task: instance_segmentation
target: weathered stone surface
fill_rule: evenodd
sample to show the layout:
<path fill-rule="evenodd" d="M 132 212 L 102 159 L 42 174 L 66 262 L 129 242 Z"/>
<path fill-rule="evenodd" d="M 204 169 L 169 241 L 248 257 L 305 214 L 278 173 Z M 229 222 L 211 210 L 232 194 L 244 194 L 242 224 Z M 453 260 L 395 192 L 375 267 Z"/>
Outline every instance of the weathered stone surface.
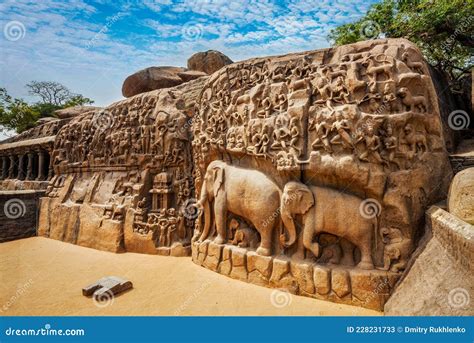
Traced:
<path fill-rule="evenodd" d="M 54 113 L 58 118 L 62 119 L 66 119 L 76 117 L 85 113 L 93 111 L 99 111 L 103 108 L 94 106 L 76 105 L 78 106 L 74 106 L 54 111 Z"/>
<path fill-rule="evenodd" d="M 294 277 L 298 283 L 300 292 L 310 294 L 315 294 L 315 287 L 313 279 L 313 268 L 312 264 L 299 262 L 291 262 L 290 267 L 291 265 L 291 272 Z"/>
<path fill-rule="evenodd" d="M 185 68 L 177 67 L 162 66 L 160 67 L 150 67 L 139 71 L 127 77 L 124 82 L 122 88 L 122 94 L 126 97 L 131 97 L 135 95 L 159 89 L 173 87 L 183 83 L 206 75 L 207 74 L 197 71 L 190 71 Z"/>
<path fill-rule="evenodd" d="M 268 256 L 263 256 L 259 255 L 252 251 L 247 252 L 247 268 L 249 272 L 255 271 L 255 270 L 259 272 L 264 278 L 269 279 L 271 275 L 272 267 L 273 263 L 272 262 L 272 258 Z"/>
<path fill-rule="evenodd" d="M 331 283 L 332 289 L 339 298 L 343 298 L 351 292 L 351 287 L 349 275 L 348 271 L 343 269 L 333 269 L 331 273 Z"/>
<path fill-rule="evenodd" d="M 457 173 L 453 179 L 449 190 L 448 199 L 448 208 L 449 212 L 466 222 L 474 225 L 474 168 L 468 168 Z"/>
<path fill-rule="evenodd" d="M 190 256 L 191 254 L 191 246 L 182 246 L 184 245 L 180 242 L 176 242 L 171 246 L 170 251 L 170 256 L 179 257 Z"/>
<path fill-rule="evenodd" d="M 82 289 L 83 296 L 92 296 L 98 301 L 111 301 L 113 296 L 121 293 L 134 287 L 133 286 L 132 282 L 123 278 L 118 277 L 114 276 L 109 276 L 100 279 L 95 283 L 89 285 Z"/>
<path fill-rule="evenodd" d="M 209 50 L 205 52 L 199 52 L 191 56 L 188 60 L 187 65 L 189 69 L 204 72 L 208 74 L 211 74 L 220 69 L 226 65 L 233 63 L 232 60 L 225 55 L 218 51 L 213 50 Z"/>
<path fill-rule="evenodd" d="M 219 263 L 218 271 L 219 273 L 225 275 L 229 275 L 231 271 L 232 267 L 232 263 L 231 258 L 232 251 L 231 247 L 227 246 L 226 245 L 223 249 L 222 254 L 222 260 L 220 264 Z"/>
<path fill-rule="evenodd" d="M 207 268 L 216 271 L 218 270 L 219 262 L 221 261 L 221 257 L 223 246 L 212 242 L 208 244 L 207 254 L 203 265 Z"/>
<path fill-rule="evenodd" d="M 433 205 L 427 213 L 426 218 L 426 228 L 427 232 L 415 254 L 416 258 L 402 279 L 385 305 L 385 314 L 395 316 L 418 316 L 429 315 L 470 316 L 474 315 L 474 308 L 471 303 L 474 298 L 474 227 L 460 220 L 451 214 Z"/>
<path fill-rule="evenodd" d="M 44 195 L 44 191 L 24 190 L 26 191 L 0 191 L 0 243 L 12 240 L 34 236 L 36 235 L 37 225 L 36 219 L 39 206 L 40 197 Z"/>
<path fill-rule="evenodd" d="M 247 279 L 246 256 L 246 250 L 240 248 L 236 248 L 234 247 L 231 254 L 232 268 L 230 275 L 233 278 L 240 280 L 246 281 Z"/>
<path fill-rule="evenodd" d="M 313 275 L 315 288 L 317 293 L 323 295 L 328 294 L 331 290 L 331 270 L 323 266 L 315 266 L 313 270 Z"/>
<path fill-rule="evenodd" d="M 49 123 L 60 120 L 58 118 L 50 117 L 44 117 L 37 120 L 36 125 L 39 126 L 48 123 Z"/>

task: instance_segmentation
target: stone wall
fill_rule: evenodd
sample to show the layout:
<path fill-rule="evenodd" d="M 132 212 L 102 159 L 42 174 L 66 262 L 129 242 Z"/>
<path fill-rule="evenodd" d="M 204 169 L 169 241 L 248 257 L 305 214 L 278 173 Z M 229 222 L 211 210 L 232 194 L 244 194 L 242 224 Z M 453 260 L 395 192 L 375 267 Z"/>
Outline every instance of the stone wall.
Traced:
<path fill-rule="evenodd" d="M 39 198 L 44 195 L 44 191 L 24 190 L 26 191 L 0 191 L 0 243 L 12 240 L 35 236 L 37 229 L 37 221 L 39 209 Z"/>
<path fill-rule="evenodd" d="M 437 93 L 427 65 L 417 47 L 403 39 L 369 41 L 328 49 L 246 60 L 229 65 L 216 72 L 207 80 L 197 104 L 197 115 L 193 123 L 193 150 L 196 173 L 195 181 L 201 212 L 193 239 L 193 260 L 207 268 L 250 282 L 282 287 L 269 266 L 287 264 L 282 273 L 295 293 L 312 296 L 305 288 L 312 290 L 320 280 L 309 276 L 316 270 L 327 270 L 327 275 L 321 279 L 336 281 L 323 296 L 327 299 L 381 309 L 393 284 L 384 279 L 396 280 L 404 270 L 423 230 L 424 213 L 428 206 L 446 197 L 452 173 L 447 154 Z M 266 276 L 262 282 L 247 262 L 253 259 L 265 266 Z M 361 288 L 354 279 L 354 275 L 360 276 Z M 364 303 L 368 297 L 379 305 Z M 211 252 L 210 258 L 207 250 L 207 240 Z M 342 284 L 345 291 L 336 289 Z"/>
<path fill-rule="evenodd" d="M 416 257 L 413 263 L 400 282 L 385 306 L 385 314 L 397 316 L 404 315 L 426 315 L 447 316 L 474 315 L 474 308 L 472 304 L 474 297 L 474 227 L 460 220 L 453 215 L 438 207 L 432 206 L 426 215 L 426 234 L 415 253 Z"/>
<path fill-rule="evenodd" d="M 210 241 L 205 241 L 201 243 L 195 242 L 192 248 L 192 258 L 194 263 L 221 274 L 235 279 L 263 286 L 285 290 L 294 294 L 341 303 L 383 311 L 383 307 L 400 275 L 389 271 L 356 269 L 348 266 L 320 265 L 312 261 L 297 261 L 285 256 L 262 256 L 253 251 L 233 246 L 216 244 Z"/>
<path fill-rule="evenodd" d="M 113 104 L 102 110 L 75 117 L 58 132 L 52 155 L 52 162 L 55 174 L 41 203 L 39 231 L 40 235 L 93 248 L 115 252 L 125 251 L 176 256 L 191 255 L 190 242 L 194 225 L 193 202 L 194 195 L 193 168 L 190 138 L 190 121 L 193 113 L 194 103 L 204 80 L 195 80 L 176 87 L 144 93 Z"/>

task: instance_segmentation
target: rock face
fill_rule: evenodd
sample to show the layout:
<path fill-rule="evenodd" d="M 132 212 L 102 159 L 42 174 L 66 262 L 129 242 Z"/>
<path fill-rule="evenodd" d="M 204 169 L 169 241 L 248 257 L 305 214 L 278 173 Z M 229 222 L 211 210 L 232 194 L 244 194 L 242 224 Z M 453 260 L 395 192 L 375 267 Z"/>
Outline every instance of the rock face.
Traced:
<path fill-rule="evenodd" d="M 205 80 L 198 79 L 176 87 L 144 93 L 113 104 L 101 111 L 74 118 L 58 133 L 51 159 L 56 176 L 51 181 L 47 190 L 47 196 L 41 199 L 38 235 L 44 236 L 84 246 L 115 252 L 126 251 L 176 256 L 191 255 L 190 242 L 195 218 L 193 170 L 189 122 L 198 93 Z"/>
<path fill-rule="evenodd" d="M 85 106 L 77 105 L 79 106 L 74 106 L 59 110 L 57 110 L 54 112 L 56 116 L 60 119 L 72 118 L 90 111 L 97 111 L 101 109 L 101 107 L 89 106 Z"/>
<path fill-rule="evenodd" d="M 424 212 L 429 205 L 445 197 L 452 173 L 444 143 L 436 92 L 427 66 L 417 48 L 407 40 L 368 41 L 336 48 L 267 58 L 258 58 L 232 64 L 216 72 L 208 79 L 198 102 L 199 114 L 193 122 L 194 142 L 195 183 L 203 210 L 193 237 L 193 260 L 205 267 L 241 280 L 287 289 L 291 292 L 311 296 L 315 294 L 334 301 L 381 309 L 394 284 L 406 267 L 422 228 Z M 252 250 L 261 258 L 273 257 L 273 273 L 269 277 L 248 268 L 249 254 Z M 230 253 L 230 265 L 201 247 L 206 243 L 222 245 L 222 251 L 237 244 L 239 251 Z M 254 251 L 251 232 L 259 238 Z M 315 268 L 321 280 L 312 278 Z M 238 264 L 234 264 L 234 253 L 238 253 Z M 323 284 L 321 293 L 313 291 Z M 319 267 L 326 265 L 324 274 Z"/>
<path fill-rule="evenodd" d="M 449 189 L 448 202 L 448 211 L 467 223 L 474 225 L 474 168 L 468 168 L 456 174 Z"/>
<path fill-rule="evenodd" d="M 396 316 L 404 315 L 409 316 L 474 316 L 474 308 L 472 304 L 474 293 L 474 227 L 458 219 L 449 213 L 433 205 L 426 215 L 426 235 L 415 253 L 417 257 L 385 306 L 385 315 Z"/>
<path fill-rule="evenodd" d="M 135 95 L 159 89 L 173 87 L 183 83 L 206 75 L 205 73 L 197 71 L 187 70 L 186 68 L 162 66 L 164 67 L 150 67 L 139 71 L 127 77 L 124 82 L 122 88 L 122 94 L 126 97 L 131 97 Z"/>
<path fill-rule="evenodd" d="M 218 51 L 213 50 L 209 50 L 205 52 L 199 52 L 191 56 L 188 60 L 187 65 L 189 69 L 194 70 L 205 72 L 207 74 L 211 74 L 225 66 L 234 62 L 231 59 L 222 53 Z"/>
<path fill-rule="evenodd" d="M 437 96 L 427 65 L 415 45 L 403 39 L 369 41 L 335 48 L 273 57 L 257 58 L 225 66 L 208 77 L 203 77 L 169 88 L 150 91 L 113 104 L 100 111 L 87 113 L 72 119 L 56 136 L 50 162 L 55 176 L 50 182 L 46 196 L 41 201 L 39 234 L 77 244 L 110 251 L 128 251 L 175 256 L 192 255 L 195 263 L 229 277 L 270 287 L 283 288 L 296 294 L 381 310 L 408 264 L 422 231 L 424 213 L 429 206 L 445 198 L 452 174 L 445 146 Z M 124 86 L 133 94 L 155 87 L 167 87 L 198 75 L 180 68 L 159 69 L 156 77 L 149 71 L 142 71 L 126 80 Z M 205 58 L 199 58 L 202 67 L 191 63 L 190 67 L 205 69 Z"/>

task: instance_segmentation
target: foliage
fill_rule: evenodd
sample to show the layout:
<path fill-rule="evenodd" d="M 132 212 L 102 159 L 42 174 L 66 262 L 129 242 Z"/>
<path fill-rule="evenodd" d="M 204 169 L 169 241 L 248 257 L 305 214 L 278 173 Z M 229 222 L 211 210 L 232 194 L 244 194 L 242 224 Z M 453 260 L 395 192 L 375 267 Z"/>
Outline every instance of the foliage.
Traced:
<path fill-rule="evenodd" d="M 378 37 L 396 38 L 401 37 L 406 38 L 418 45 L 429 63 L 441 72 L 447 73 L 453 84 L 460 80 L 472 67 L 474 63 L 474 41 L 472 37 L 474 30 L 474 0 L 382 0 L 382 2 L 373 5 L 363 18 L 353 23 L 342 25 L 331 31 L 329 38 L 337 45 L 347 44 Z"/>
<path fill-rule="evenodd" d="M 25 85 L 29 90 L 29 94 L 39 97 L 41 101 L 29 105 L 24 99 L 10 97 L 5 88 L 0 88 L 0 131 L 14 131 L 20 133 L 32 127 L 34 127 L 38 119 L 45 117 L 54 117 L 54 111 L 72 106 L 93 104 L 92 100 L 81 95 L 72 93 L 65 86 L 55 82 L 41 81 L 43 82 L 33 81 Z"/>

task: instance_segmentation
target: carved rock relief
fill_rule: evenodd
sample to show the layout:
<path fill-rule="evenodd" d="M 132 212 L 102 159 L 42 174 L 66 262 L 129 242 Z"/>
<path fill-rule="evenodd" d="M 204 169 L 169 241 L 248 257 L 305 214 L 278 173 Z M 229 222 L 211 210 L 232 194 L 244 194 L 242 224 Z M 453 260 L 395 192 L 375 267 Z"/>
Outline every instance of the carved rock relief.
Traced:
<path fill-rule="evenodd" d="M 199 193 L 200 216 L 196 222 L 193 248 L 201 254 L 200 246 L 211 241 L 221 247 L 234 246 L 249 252 L 254 250 L 261 260 L 266 256 L 284 256 L 292 261 L 305 261 L 313 265 L 328 265 L 355 268 L 363 271 L 380 270 L 399 275 L 405 268 L 419 236 L 425 207 L 444 197 L 451 175 L 443 138 L 436 93 L 429 74 L 429 70 L 417 48 L 404 39 L 363 42 L 337 48 L 234 63 L 213 74 L 206 82 L 196 106 L 196 115 L 193 122 L 193 151 L 195 183 Z M 236 240 L 235 232 L 239 230 L 246 233 Z"/>
<path fill-rule="evenodd" d="M 116 103 L 104 109 L 75 118 L 58 133 L 52 157 L 56 176 L 50 183 L 46 197 L 42 201 L 40 231 L 45 235 L 83 245 L 115 251 L 132 251 L 156 254 L 183 256 L 190 254 L 190 242 L 195 219 L 193 203 L 194 193 L 193 168 L 191 148 L 189 108 L 179 89 L 167 89 L 147 93 Z M 66 226 L 76 228 L 68 236 Z M 56 218 L 55 213 L 62 214 Z"/>

